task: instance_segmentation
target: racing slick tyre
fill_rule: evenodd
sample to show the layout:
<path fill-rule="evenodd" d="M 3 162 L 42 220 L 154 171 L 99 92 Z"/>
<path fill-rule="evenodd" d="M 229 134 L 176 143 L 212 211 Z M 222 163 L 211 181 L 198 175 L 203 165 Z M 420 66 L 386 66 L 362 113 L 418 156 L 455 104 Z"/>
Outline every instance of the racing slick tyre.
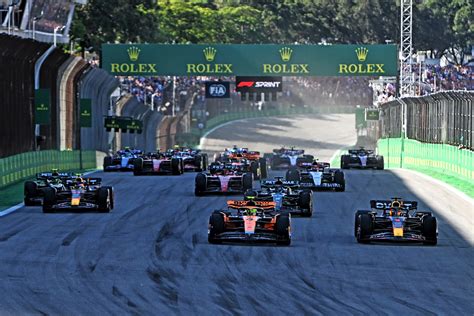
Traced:
<path fill-rule="evenodd" d="M 300 175 L 298 170 L 294 169 L 291 169 L 286 172 L 285 179 L 288 181 L 300 181 Z"/>
<path fill-rule="evenodd" d="M 354 237 L 358 238 L 357 237 L 357 229 L 360 224 L 360 220 L 359 219 L 361 214 L 366 214 L 370 212 L 366 211 L 363 211 L 358 210 L 355 214 L 354 225 Z"/>
<path fill-rule="evenodd" d="M 312 155 L 303 155 L 303 159 L 302 157 L 303 162 L 310 163 L 312 163 L 314 160 L 314 156 Z"/>
<path fill-rule="evenodd" d="M 277 236 L 277 242 L 276 240 L 277 245 L 288 246 L 291 244 L 290 225 L 290 217 L 288 213 L 282 213 L 281 215 L 277 217 L 275 227 L 275 232 Z"/>
<path fill-rule="evenodd" d="M 360 243 L 369 243 L 368 236 L 372 235 L 373 227 L 372 218 L 370 214 L 364 213 L 363 213 L 359 215 L 358 226 L 356 229 L 356 234 L 357 242 Z"/>
<path fill-rule="evenodd" d="M 43 213 L 49 213 L 53 212 L 53 207 L 56 203 L 56 193 L 55 189 L 48 187 L 44 189 L 43 194 L 44 192 L 43 205 Z"/>
<path fill-rule="evenodd" d="M 201 155 L 197 155 L 194 157 L 194 161 L 195 169 L 197 172 L 201 172 L 204 170 L 203 161 L 203 157 Z"/>
<path fill-rule="evenodd" d="M 345 190 L 345 181 L 344 174 L 342 171 L 336 170 L 334 176 L 334 181 L 342 186 L 337 188 L 336 187 L 335 191 L 342 192 L 346 191 Z"/>
<path fill-rule="evenodd" d="M 97 196 L 97 200 L 98 208 L 99 212 L 104 213 L 109 213 L 112 207 L 112 199 L 109 188 L 105 187 L 102 187 L 98 189 Z"/>
<path fill-rule="evenodd" d="M 423 218 L 422 223 L 422 229 L 423 235 L 426 239 L 423 243 L 426 245 L 433 245 L 433 246 L 437 244 L 437 222 L 436 218 L 430 215 L 428 215 Z"/>
<path fill-rule="evenodd" d="M 195 181 L 195 195 L 198 196 L 202 196 L 204 195 L 207 188 L 207 180 L 206 175 L 202 173 L 198 173 L 196 176 Z"/>
<path fill-rule="evenodd" d="M 105 188 L 109 191 L 110 201 L 110 208 L 113 209 L 114 207 L 114 197 L 113 188 L 110 186 L 104 186 L 101 188 Z"/>
<path fill-rule="evenodd" d="M 301 215 L 305 217 L 311 217 L 313 212 L 312 207 L 312 192 L 308 190 L 305 190 L 299 193 L 298 201 L 298 204 L 301 210 L 303 210 L 302 214 Z"/>
<path fill-rule="evenodd" d="M 113 158 L 109 156 L 105 156 L 107 157 L 104 157 L 103 162 L 103 170 L 104 172 L 108 172 L 112 170 L 108 169 L 107 168 L 107 167 L 112 165 L 113 161 Z"/>
<path fill-rule="evenodd" d="M 140 175 L 142 174 L 143 166 L 143 159 L 141 158 L 137 158 L 136 160 L 135 158 L 133 165 L 134 165 L 133 172 L 134 175 Z"/>
<path fill-rule="evenodd" d="M 278 157 L 273 157 L 271 160 L 271 169 L 274 170 L 278 170 L 278 167 L 280 162 Z"/>
<path fill-rule="evenodd" d="M 202 155 L 203 159 L 203 171 L 207 170 L 208 168 L 208 155 L 206 154 L 204 154 Z"/>
<path fill-rule="evenodd" d="M 260 179 L 259 172 L 258 173 L 259 165 L 257 161 L 252 161 L 250 167 L 251 172 L 253 173 L 254 179 Z"/>
<path fill-rule="evenodd" d="M 378 156 L 377 159 L 377 169 L 380 170 L 384 170 L 384 157 L 382 156 Z"/>
<path fill-rule="evenodd" d="M 217 212 L 215 212 L 210 216 L 209 221 L 209 222 L 208 243 L 215 244 L 221 243 L 221 240 L 217 239 L 216 240 L 216 236 L 224 232 L 225 227 L 223 215 Z"/>
<path fill-rule="evenodd" d="M 342 155 L 341 158 L 341 169 L 349 169 L 350 157 L 349 155 Z"/>
<path fill-rule="evenodd" d="M 181 175 L 183 172 L 181 161 L 181 159 L 176 158 L 172 158 L 171 161 L 171 166 L 172 174 L 175 175 Z"/>
<path fill-rule="evenodd" d="M 24 205 L 27 206 L 31 206 L 35 205 L 35 202 L 31 199 L 37 196 L 37 186 L 35 182 L 31 181 L 26 181 L 24 184 Z"/>
<path fill-rule="evenodd" d="M 260 170 L 260 179 L 266 179 L 268 174 L 267 171 L 267 162 L 265 158 L 259 158 Z"/>
<path fill-rule="evenodd" d="M 253 174 L 251 173 L 245 173 L 242 177 L 242 191 L 245 192 L 248 190 L 251 190 L 253 187 Z"/>

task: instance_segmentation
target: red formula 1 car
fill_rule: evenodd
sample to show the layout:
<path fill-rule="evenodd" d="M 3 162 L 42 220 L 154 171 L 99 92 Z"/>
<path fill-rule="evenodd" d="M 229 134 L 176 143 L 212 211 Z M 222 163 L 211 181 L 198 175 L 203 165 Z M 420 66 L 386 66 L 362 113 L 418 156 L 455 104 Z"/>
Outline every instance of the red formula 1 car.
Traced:
<path fill-rule="evenodd" d="M 253 174 L 242 170 L 240 165 L 233 164 L 213 163 L 209 166 L 209 173 L 197 173 L 195 180 L 195 196 L 201 196 L 206 194 L 225 193 L 243 193 L 253 187 Z"/>
<path fill-rule="evenodd" d="M 164 154 L 165 153 L 156 152 L 154 153 L 149 153 L 139 158 L 135 159 L 133 171 L 134 175 L 167 175 L 165 174 L 179 175 L 183 174 L 184 170 L 184 160 L 180 157 L 172 156 Z"/>
<path fill-rule="evenodd" d="M 274 211 L 275 203 L 267 201 L 256 201 L 251 200 L 247 201 L 227 201 L 228 210 L 217 210 L 212 213 L 209 219 L 208 236 L 209 243 L 220 243 L 225 241 L 264 242 L 271 242 L 280 245 L 291 245 L 291 215 L 287 213 L 279 213 Z"/>

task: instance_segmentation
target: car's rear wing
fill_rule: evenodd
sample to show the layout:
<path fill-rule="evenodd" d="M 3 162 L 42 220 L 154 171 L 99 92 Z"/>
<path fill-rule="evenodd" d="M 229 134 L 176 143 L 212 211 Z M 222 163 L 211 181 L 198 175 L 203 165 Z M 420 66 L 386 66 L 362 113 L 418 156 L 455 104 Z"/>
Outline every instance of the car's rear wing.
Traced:
<path fill-rule="evenodd" d="M 245 200 L 228 200 L 226 205 L 230 208 L 238 209 L 245 208 L 252 208 L 256 207 L 264 209 L 270 209 L 275 208 L 276 204 L 275 202 L 271 201 L 265 201 Z"/>
<path fill-rule="evenodd" d="M 38 173 L 37 172 L 36 177 L 38 180 L 43 179 L 61 178 L 71 178 L 75 176 L 75 174 L 74 173 L 66 172 L 62 172 L 56 173 L 53 177 L 53 173 L 51 172 L 44 172 L 42 173 Z"/>
<path fill-rule="evenodd" d="M 299 186 L 299 182 L 298 181 L 280 180 L 263 180 L 265 181 L 261 181 L 261 187 L 264 187 L 268 188 L 278 186 L 278 185 L 286 187 L 294 187 Z"/>
<path fill-rule="evenodd" d="M 377 209 L 382 210 L 389 209 L 394 206 L 391 205 L 395 202 L 399 202 L 400 203 L 398 207 L 405 209 L 412 210 L 417 209 L 418 203 L 417 201 L 396 200 L 370 200 L 370 205 L 372 209 Z"/>
<path fill-rule="evenodd" d="M 374 154 L 374 150 L 358 149 L 350 149 L 348 150 L 349 154 L 353 154 L 356 155 L 360 153 L 365 153 L 369 155 Z"/>

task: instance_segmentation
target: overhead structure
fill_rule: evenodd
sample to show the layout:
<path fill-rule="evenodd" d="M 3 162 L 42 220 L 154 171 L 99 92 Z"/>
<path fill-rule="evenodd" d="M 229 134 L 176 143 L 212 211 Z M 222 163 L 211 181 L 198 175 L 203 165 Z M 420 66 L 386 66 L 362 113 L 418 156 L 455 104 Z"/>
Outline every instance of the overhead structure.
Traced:
<path fill-rule="evenodd" d="M 401 0 L 401 10 L 400 55 L 400 97 L 414 95 L 415 89 L 414 75 L 412 67 L 412 57 L 413 53 L 412 38 L 413 12 L 412 7 L 413 0 Z"/>

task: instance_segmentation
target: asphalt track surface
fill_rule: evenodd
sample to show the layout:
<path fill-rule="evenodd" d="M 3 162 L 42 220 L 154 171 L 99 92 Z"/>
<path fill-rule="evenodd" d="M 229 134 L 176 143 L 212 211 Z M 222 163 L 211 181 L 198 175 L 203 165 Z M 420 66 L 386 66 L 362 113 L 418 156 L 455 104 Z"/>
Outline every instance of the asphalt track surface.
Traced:
<path fill-rule="evenodd" d="M 115 186 L 116 207 L 111 214 L 81 213 L 42 214 L 39 207 L 23 208 L 0 219 L 0 315 L 121 315 L 125 314 L 170 315 L 176 314 L 191 315 L 285 315 L 289 314 L 328 315 L 352 314 L 357 315 L 473 315 L 474 309 L 473 203 L 457 196 L 447 189 L 425 179 L 403 171 L 368 171 L 351 170 L 346 172 L 347 192 L 316 192 L 314 198 L 314 214 L 312 218 L 292 218 L 293 241 L 291 246 L 225 244 L 211 245 L 207 243 L 207 220 L 212 210 L 223 207 L 227 198 L 222 196 L 195 197 L 193 193 L 194 173 L 178 176 L 150 176 L 138 177 L 125 173 L 97 173 L 105 183 Z M 398 244 L 357 244 L 353 236 L 353 216 L 355 209 L 367 207 L 369 199 L 399 196 L 420 201 L 421 209 L 430 208 L 438 215 L 440 233 L 438 247 Z M 318 117 L 260 119 L 262 126 L 284 126 L 285 136 L 272 136 L 266 131 L 253 130 L 251 121 L 233 123 L 209 135 L 208 143 L 228 140 L 228 147 L 234 144 L 255 148 L 245 135 L 250 132 L 261 143 L 293 145 L 320 150 L 322 158 L 329 159 L 332 152 L 355 141 L 352 116 L 327 117 L 330 129 L 320 127 Z M 342 135 L 338 143 L 335 133 Z"/>

